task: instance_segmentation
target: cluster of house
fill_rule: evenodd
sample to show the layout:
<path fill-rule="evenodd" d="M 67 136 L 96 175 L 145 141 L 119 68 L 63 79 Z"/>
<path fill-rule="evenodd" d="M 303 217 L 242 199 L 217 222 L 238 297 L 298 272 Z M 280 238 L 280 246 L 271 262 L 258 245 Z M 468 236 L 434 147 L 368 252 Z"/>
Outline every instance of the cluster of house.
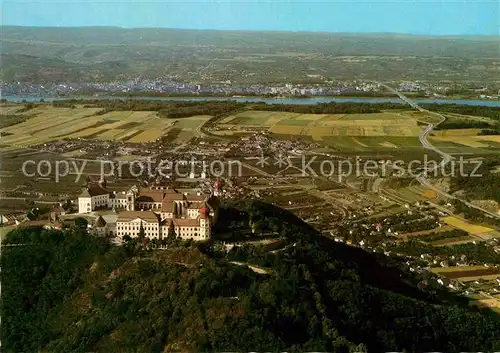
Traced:
<path fill-rule="evenodd" d="M 116 222 L 108 224 L 101 215 L 93 226 L 94 232 L 116 236 L 122 238 L 126 236 L 135 237 L 143 236 L 150 239 L 161 239 L 172 236 L 179 237 L 183 239 L 204 240 L 210 238 L 212 225 L 216 222 L 218 214 L 218 198 L 214 195 L 181 193 L 172 188 L 155 186 L 146 188 L 134 186 L 127 191 L 118 192 L 107 189 L 106 180 L 89 181 L 86 187 L 78 198 L 78 207 L 79 213 L 83 214 L 102 209 L 114 209 L 117 213 Z"/>

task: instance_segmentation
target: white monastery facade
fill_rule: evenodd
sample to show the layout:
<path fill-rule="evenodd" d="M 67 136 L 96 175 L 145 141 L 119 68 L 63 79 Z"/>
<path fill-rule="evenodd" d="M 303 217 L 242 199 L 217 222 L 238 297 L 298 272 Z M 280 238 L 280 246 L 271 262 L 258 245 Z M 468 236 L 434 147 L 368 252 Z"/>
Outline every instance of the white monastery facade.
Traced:
<path fill-rule="evenodd" d="M 126 236 L 139 237 L 142 228 L 145 237 L 151 239 L 161 239 L 171 236 L 198 241 L 210 239 L 211 233 L 211 227 L 216 221 L 218 213 L 218 198 L 214 195 L 181 193 L 174 189 L 163 187 L 155 187 L 145 188 L 133 186 L 130 190 L 119 192 L 108 190 L 104 181 L 89 182 L 87 186 L 78 199 L 79 213 L 88 213 L 100 209 L 114 209 L 118 212 L 115 229 L 111 232 L 101 216 L 96 223 L 97 230 L 103 233 L 115 235 L 122 238 Z"/>

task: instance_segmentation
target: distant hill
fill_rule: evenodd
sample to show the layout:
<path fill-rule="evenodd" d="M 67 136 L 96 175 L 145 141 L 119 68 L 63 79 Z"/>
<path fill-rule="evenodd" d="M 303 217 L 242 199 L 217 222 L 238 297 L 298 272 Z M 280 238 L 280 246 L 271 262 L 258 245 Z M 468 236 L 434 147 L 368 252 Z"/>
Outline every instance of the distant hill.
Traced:
<path fill-rule="evenodd" d="M 375 79 L 486 80 L 494 79 L 498 62 L 498 48 L 500 41 L 498 37 L 436 37 L 393 34 L 354 34 L 338 33 L 231 31 L 163 29 L 151 28 L 126 29 L 110 27 L 49 28 L 2 26 L 1 31 L 2 53 L 7 55 L 2 62 L 1 79 L 8 82 L 17 80 L 38 82 L 85 81 L 96 82 L 139 77 L 172 79 L 182 81 L 215 82 L 230 80 L 243 83 L 270 82 L 310 81 L 309 75 L 340 79 L 370 78 Z M 51 77 L 40 60 L 60 60 L 60 72 Z M 88 71 L 86 66 L 81 66 L 66 73 L 67 65 L 93 65 Z M 71 75 L 76 70 L 83 70 L 77 75 Z M 20 66 L 18 60 L 29 64 Z M 47 62 L 49 67 L 56 62 Z"/>
<path fill-rule="evenodd" d="M 227 253 L 211 247 L 185 244 L 171 245 L 168 250 L 142 251 L 133 241 L 121 247 L 111 247 L 103 239 L 75 230 L 63 232 L 34 229 L 15 230 L 7 236 L 5 243 L 22 243 L 26 246 L 4 247 L 2 257 L 2 347 L 5 352 L 35 351 L 48 352 L 115 352 L 294 351 L 369 352 L 394 351 L 491 351 L 500 349 L 500 321 L 450 298 L 447 302 L 417 288 L 408 274 L 388 265 L 386 259 L 327 239 L 288 212 L 267 204 L 255 202 L 242 208 L 222 210 L 220 227 L 229 222 L 248 222 L 248 216 L 261 227 L 276 229 L 289 245 L 283 250 L 271 254 L 259 248 L 239 247 Z M 257 273 L 244 265 L 252 265 Z"/>

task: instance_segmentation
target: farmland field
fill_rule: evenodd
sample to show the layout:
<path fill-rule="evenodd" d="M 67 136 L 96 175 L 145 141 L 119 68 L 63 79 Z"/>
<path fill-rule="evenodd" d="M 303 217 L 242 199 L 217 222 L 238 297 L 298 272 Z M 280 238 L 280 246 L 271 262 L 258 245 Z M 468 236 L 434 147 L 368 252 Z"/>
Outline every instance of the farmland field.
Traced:
<path fill-rule="evenodd" d="M 491 280 L 500 277 L 500 269 L 496 268 L 489 268 L 482 266 L 459 266 L 455 267 L 433 268 L 432 272 L 450 279 L 454 279 L 459 280 L 463 282 L 468 282 L 473 281 L 478 279 Z"/>
<path fill-rule="evenodd" d="M 494 229 L 478 225 L 472 224 L 454 216 L 443 217 L 442 220 L 443 222 L 456 228 L 461 229 L 465 231 L 474 235 L 479 235 L 491 232 Z"/>
<path fill-rule="evenodd" d="M 472 301 L 471 304 L 482 308 L 489 308 L 495 312 L 499 314 L 500 314 L 500 299 L 480 299 L 478 300 Z"/>
<path fill-rule="evenodd" d="M 435 246 L 448 246 L 461 244 L 470 243 L 476 240 L 474 239 L 476 238 L 469 236 L 464 236 L 460 237 L 452 238 L 438 240 L 430 242 L 426 242 L 430 245 Z"/>
<path fill-rule="evenodd" d="M 18 104 L 9 105 L 5 104 L 6 105 L 2 105 L 1 115 L 8 115 L 17 113 L 17 112 L 23 108 L 23 106 Z"/>
<path fill-rule="evenodd" d="M 444 272 L 440 272 L 439 274 L 448 278 L 453 279 L 458 279 L 462 281 L 471 281 L 476 280 L 480 278 L 488 279 L 492 279 L 500 277 L 500 270 L 493 268 L 487 268 L 470 270 L 458 268 L 454 271 Z"/>
<path fill-rule="evenodd" d="M 285 134 L 296 135 L 300 135 L 304 128 L 302 126 L 282 125 L 278 124 L 278 125 L 273 126 L 269 131 L 276 134 Z"/>
<path fill-rule="evenodd" d="M 392 136 L 388 137 L 378 136 L 323 136 L 321 141 L 325 144 L 340 151 L 380 152 L 402 150 L 410 148 L 423 152 L 418 137 L 408 136 L 409 137 L 401 136 Z"/>
<path fill-rule="evenodd" d="M 490 139 L 494 142 L 495 140 L 491 138 L 492 136 L 450 136 L 437 136 L 432 138 L 432 140 L 437 141 L 451 142 L 454 144 L 462 145 L 475 148 L 482 148 L 495 147 L 494 145 L 490 146 L 488 142 Z M 490 137 L 491 139 L 486 138 L 481 137 Z"/>
<path fill-rule="evenodd" d="M 450 129 L 440 130 L 432 133 L 436 136 L 477 136 L 477 135 L 481 130 L 482 129 L 471 128 L 469 129 Z"/>
<path fill-rule="evenodd" d="M 305 126 L 309 124 L 310 122 L 310 120 L 306 120 L 295 118 L 296 119 L 292 119 L 282 120 L 277 123 L 277 125 L 290 126 Z"/>
<path fill-rule="evenodd" d="M 437 196 L 437 192 L 431 189 L 424 189 L 426 190 L 422 192 L 422 196 L 426 198 L 427 199 L 436 199 L 438 195 Z"/>
<path fill-rule="evenodd" d="M 382 112 L 384 113 L 356 114 L 346 114 L 340 119 L 343 120 L 381 120 L 394 119 L 401 120 L 404 118 L 399 113 L 389 112 Z"/>
<path fill-rule="evenodd" d="M 263 128 L 277 135 L 284 135 L 309 136 L 318 141 L 328 139 L 332 137 L 394 137 L 399 138 L 412 137 L 416 138 L 421 131 L 416 119 L 398 113 L 388 112 L 369 114 L 306 114 L 279 112 L 257 111 L 246 111 L 224 119 L 219 124 L 219 130 L 255 127 Z M 376 146 L 384 148 L 397 148 L 399 144 L 391 141 L 380 140 L 376 142 Z M 360 139 L 349 141 L 354 143 L 353 148 L 363 147 L 365 148 L 374 145 L 370 143 L 366 144 Z M 416 146 L 421 146 L 417 142 Z"/>
<path fill-rule="evenodd" d="M 42 105 L 23 113 L 30 117 L 24 122 L 6 127 L 2 131 L 8 135 L 2 137 L 2 144 L 8 146 L 27 147 L 65 138 L 84 138 L 104 140 L 118 140 L 136 143 L 151 142 L 165 135 L 174 127 L 186 133 L 182 136 L 182 141 L 186 141 L 188 135 L 190 136 L 212 117 L 208 116 L 198 116 L 176 119 L 159 118 L 156 111 L 115 111 L 99 114 L 100 108 L 85 108 L 81 107 L 71 108 L 62 108 Z"/>
<path fill-rule="evenodd" d="M 271 116 L 275 114 L 274 112 L 264 111 L 248 111 L 246 112 L 240 113 L 234 116 L 230 119 L 225 119 L 225 123 L 233 125 L 248 125 L 267 126 L 271 126 L 274 124 L 267 121 L 270 120 Z M 277 115 L 280 117 L 274 123 L 278 122 L 282 119 L 288 117 L 285 115 Z M 286 114 L 291 114 L 289 113 L 283 113 Z"/>

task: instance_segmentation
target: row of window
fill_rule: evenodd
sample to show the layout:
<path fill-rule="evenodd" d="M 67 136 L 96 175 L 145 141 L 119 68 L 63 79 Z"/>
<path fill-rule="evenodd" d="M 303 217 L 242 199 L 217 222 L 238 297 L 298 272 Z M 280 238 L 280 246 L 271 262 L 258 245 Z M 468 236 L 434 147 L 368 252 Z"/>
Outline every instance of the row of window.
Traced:
<path fill-rule="evenodd" d="M 140 226 L 117 226 L 118 230 L 140 230 Z M 143 230 L 156 230 L 159 228 L 157 227 L 152 227 L 148 226 L 143 228 L 145 229 Z"/>
<path fill-rule="evenodd" d="M 137 225 L 123 226 L 120 225 L 116 227 L 119 230 L 140 230 L 140 225 L 135 226 Z M 191 227 L 185 228 L 187 227 L 183 227 L 179 229 L 182 231 L 195 231 L 201 227 Z M 154 230 L 158 229 L 158 226 L 143 226 L 144 228 L 144 230 Z M 162 228 L 167 229 L 167 227 L 164 227 Z"/>
<path fill-rule="evenodd" d="M 157 203 L 151 204 L 153 203 L 137 203 L 137 207 L 139 208 L 150 209 L 160 209 L 161 207 L 161 203 Z"/>
<path fill-rule="evenodd" d="M 195 238 L 199 238 L 204 239 L 208 237 L 203 235 L 196 233 L 183 233 L 179 234 L 181 238 L 187 239 L 191 238 L 191 239 Z M 137 237 L 139 235 L 136 233 L 131 233 L 124 231 L 118 231 L 117 234 L 119 236 L 123 236 L 128 235 L 133 237 Z M 151 238 L 159 238 L 159 237 L 158 233 L 150 233 L 146 232 L 144 236 Z M 168 235 L 164 233 L 164 237 Z"/>

